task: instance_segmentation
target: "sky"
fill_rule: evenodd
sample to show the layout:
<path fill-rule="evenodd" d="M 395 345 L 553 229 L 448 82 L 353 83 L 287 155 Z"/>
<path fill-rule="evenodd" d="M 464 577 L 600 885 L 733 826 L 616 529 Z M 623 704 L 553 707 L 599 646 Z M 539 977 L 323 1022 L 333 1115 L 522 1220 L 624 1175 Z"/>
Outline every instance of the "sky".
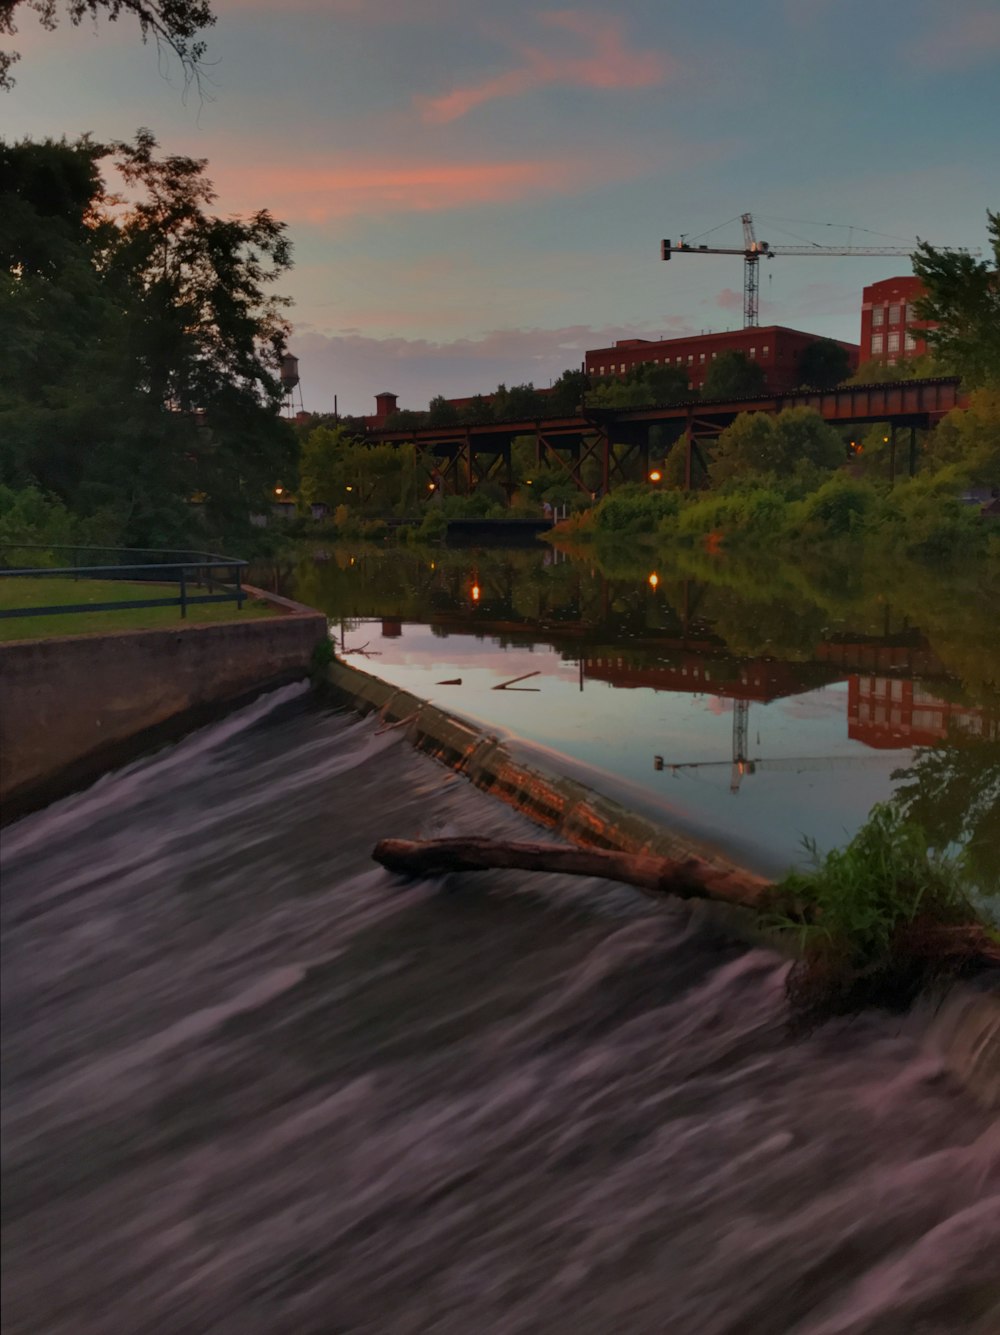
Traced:
<path fill-rule="evenodd" d="M 267 210 L 288 224 L 296 265 L 281 287 L 290 296 L 304 407 L 316 411 L 372 412 L 377 391 L 395 391 L 402 407 L 422 408 L 430 398 L 488 392 L 500 382 L 546 385 L 591 349 L 624 337 L 651 337 L 737 328 L 742 324 L 742 260 L 738 257 L 658 257 L 661 237 L 740 246 L 740 213 L 752 212 L 759 237 L 772 245 L 912 245 L 916 236 L 947 246 L 985 247 L 986 208 L 1000 209 L 1000 0 L 629 0 L 581 4 L 518 0 L 216 0 L 201 90 L 186 87 L 178 64 L 142 41 L 128 18 L 43 30 L 28 6 L 18 5 L 16 88 L 0 97 L 0 133 L 7 137 L 129 138 L 141 125 L 154 131 L 164 151 L 208 159 L 220 214 Z M 908 257 L 824 257 L 778 257 L 761 267 L 761 320 L 857 342 L 863 285 L 909 270 Z"/>

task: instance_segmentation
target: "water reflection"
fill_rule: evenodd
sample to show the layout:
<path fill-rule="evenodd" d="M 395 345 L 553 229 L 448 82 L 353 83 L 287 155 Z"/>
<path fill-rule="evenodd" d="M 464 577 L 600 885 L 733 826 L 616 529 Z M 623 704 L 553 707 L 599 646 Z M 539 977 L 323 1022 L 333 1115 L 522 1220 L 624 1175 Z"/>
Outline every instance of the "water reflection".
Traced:
<path fill-rule="evenodd" d="M 1000 636 L 992 610 L 973 594 L 978 571 L 937 580 L 926 571 L 821 570 L 818 579 L 799 566 L 744 567 L 696 556 L 651 570 L 647 555 L 601 562 L 589 552 L 575 558 L 549 550 L 391 550 L 361 546 L 306 554 L 298 562 L 256 573 L 257 580 L 328 612 L 343 656 L 418 694 L 583 766 L 596 785 L 682 825 L 769 872 L 795 858 L 803 834 L 829 847 L 848 838 L 911 760 L 913 748 L 940 745 L 946 754 L 962 740 L 977 739 L 983 747 L 969 754 L 968 781 L 983 788 L 1000 745 Z"/>

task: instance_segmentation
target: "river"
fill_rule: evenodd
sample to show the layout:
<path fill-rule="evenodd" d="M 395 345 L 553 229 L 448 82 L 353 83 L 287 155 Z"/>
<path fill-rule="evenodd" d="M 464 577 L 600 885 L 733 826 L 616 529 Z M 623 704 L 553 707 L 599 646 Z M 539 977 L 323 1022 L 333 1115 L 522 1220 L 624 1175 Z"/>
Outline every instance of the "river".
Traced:
<path fill-rule="evenodd" d="M 793 1039 L 787 1029 L 781 960 L 732 940 L 699 908 L 653 904 L 607 883 L 507 872 L 405 885 L 370 862 L 377 837 L 444 833 L 529 834 L 521 818 L 408 748 L 397 732 L 320 706 L 300 687 L 288 687 L 6 829 L 2 907 L 4 1328 L 8 1335 L 238 1335 L 543 1333 L 665 1335 L 994 1335 L 1000 1327 L 1000 1125 L 953 1082 L 923 1040 L 924 1019 L 868 1013 Z"/>
<path fill-rule="evenodd" d="M 829 558 L 789 566 L 771 555 L 739 562 L 692 553 L 654 556 L 636 546 L 601 557 L 588 550 L 574 556 L 542 546 L 524 551 L 381 548 L 359 544 L 304 551 L 300 560 L 255 572 L 258 582 L 300 598 L 330 615 L 337 649 L 349 662 L 492 730 L 538 759 L 770 876 L 807 860 L 804 839 L 825 850 L 845 844 L 877 802 L 893 796 L 918 747 L 928 754 L 907 789 L 915 811 L 943 845 L 971 843 L 983 889 L 996 899 L 1000 886 L 1000 595 L 980 568 L 943 570 L 903 563 L 835 566 Z"/>

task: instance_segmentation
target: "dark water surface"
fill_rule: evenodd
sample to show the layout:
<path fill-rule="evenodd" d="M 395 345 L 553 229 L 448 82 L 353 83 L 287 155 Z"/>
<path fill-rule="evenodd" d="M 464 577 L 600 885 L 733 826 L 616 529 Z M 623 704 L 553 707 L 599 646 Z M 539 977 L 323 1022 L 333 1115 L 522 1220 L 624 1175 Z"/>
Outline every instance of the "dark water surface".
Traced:
<path fill-rule="evenodd" d="M 604 883 L 505 872 L 405 887 L 369 861 L 377 837 L 453 832 L 528 835 L 521 819 L 405 747 L 396 732 L 317 708 L 292 687 L 6 830 L 3 899 L 4 1330 L 12 1335 L 451 1333 L 633 1332 L 637 1335 L 994 1335 L 1000 1328 L 1000 1126 L 955 1086 L 921 1044 L 918 1022 L 870 1014 L 793 1042 L 786 1033 L 782 962 L 728 940 L 698 911 L 658 906 Z"/>
<path fill-rule="evenodd" d="M 896 791 L 895 772 L 912 764 L 915 747 L 935 749 L 921 781 L 920 821 L 945 843 L 968 841 L 971 833 L 953 813 L 980 805 L 979 870 L 985 890 L 1000 891 L 1000 591 L 980 567 L 943 572 L 932 565 L 788 566 L 766 553 L 741 563 L 692 553 L 655 557 L 632 544 L 611 559 L 591 553 L 573 558 L 547 547 L 521 551 L 338 547 L 305 553 L 299 562 L 257 572 L 257 578 L 328 612 L 338 648 L 348 661 L 443 707 L 547 752 L 553 769 L 579 768 L 585 783 L 713 845 L 764 874 L 777 875 L 803 857 L 802 838 L 814 838 L 823 850 L 846 843 L 876 804 Z"/>

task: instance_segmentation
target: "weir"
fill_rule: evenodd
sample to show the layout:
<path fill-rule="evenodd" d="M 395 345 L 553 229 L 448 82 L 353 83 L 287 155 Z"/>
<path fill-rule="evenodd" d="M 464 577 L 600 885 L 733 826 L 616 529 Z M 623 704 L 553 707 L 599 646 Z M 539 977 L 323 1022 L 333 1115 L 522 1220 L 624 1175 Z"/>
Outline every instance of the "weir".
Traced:
<path fill-rule="evenodd" d="M 466 830 L 523 838 L 525 821 L 405 745 L 400 730 L 313 705 L 302 686 L 291 686 L 7 830 L 3 949 L 5 1157 L 5 1320 L 10 1330 L 209 1329 L 227 1320 L 246 1330 L 435 1328 L 458 1335 L 474 1310 L 481 1328 L 503 1332 L 597 1321 L 600 1329 L 796 1331 L 920 1329 L 944 1310 L 956 1335 L 986 1335 L 995 1316 L 996 1179 L 1000 1166 L 995 1117 L 964 1093 L 925 1039 L 926 1021 L 867 1014 L 793 1041 L 786 1031 L 781 958 L 747 945 L 699 907 L 654 905 L 610 884 L 496 871 L 458 893 L 436 880 L 407 886 L 369 861 L 376 837 Z"/>

